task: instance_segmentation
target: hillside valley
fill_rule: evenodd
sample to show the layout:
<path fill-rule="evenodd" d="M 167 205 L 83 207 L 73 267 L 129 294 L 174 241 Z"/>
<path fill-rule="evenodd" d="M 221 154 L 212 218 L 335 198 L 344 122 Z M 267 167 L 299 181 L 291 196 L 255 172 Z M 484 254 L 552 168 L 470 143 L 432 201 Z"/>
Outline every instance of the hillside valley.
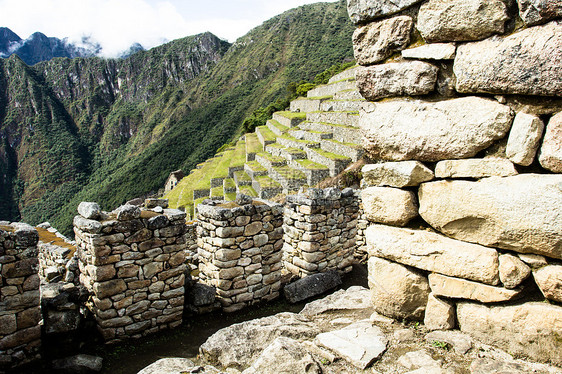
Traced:
<path fill-rule="evenodd" d="M 351 35 L 354 29 L 347 17 L 345 1 L 334 3 L 321 3 L 299 7 L 271 19 L 231 44 L 209 33 L 186 37 L 146 51 L 140 51 L 125 59 L 79 58 L 56 58 L 30 66 L 14 55 L 0 61 L 0 220 L 22 220 L 35 225 L 46 220 L 68 234 L 79 201 L 96 201 L 109 210 L 132 198 L 145 195 L 161 188 L 170 172 L 180 168 L 187 171 L 214 154 L 218 148 L 242 135 L 241 123 L 253 110 L 285 97 L 288 83 L 309 80 L 332 65 L 352 59 Z"/>

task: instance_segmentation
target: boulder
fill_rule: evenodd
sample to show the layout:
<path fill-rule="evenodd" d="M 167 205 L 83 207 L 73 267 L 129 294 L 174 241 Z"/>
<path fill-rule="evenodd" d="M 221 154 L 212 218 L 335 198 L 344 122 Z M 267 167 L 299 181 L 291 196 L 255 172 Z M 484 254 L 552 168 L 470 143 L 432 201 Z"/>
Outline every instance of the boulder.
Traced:
<path fill-rule="evenodd" d="M 548 123 L 538 158 L 541 166 L 555 173 L 562 173 L 562 112 L 552 117 Z"/>
<path fill-rule="evenodd" d="M 510 108 L 497 102 L 477 97 L 465 97 L 445 101 L 433 102 L 398 100 L 372 104 L 360 112 L 359 124 L 364 136 L 364 147 L 371 158 L 395 161 L 413 160 L 430 161 L 472 157 L 506 135 L 512 123 L 513 114 Z"/>
<path fill-rule="evenodd" d="M 376 164 L 368 164 L 362 167 L 362 174 L 363 178 L 361 182 L 361 187 L 385 186 L 401 188 L 404 187 L 415 187 L 422 183 L 434 179 L 434 173 L 419 161 L 403 161 L 401 162 L 387 162 Z"/>
<path fill-rule="evenodd" d="M 368 65 L 375 64 L 389 57 L 394 53 L 406 48 L 410 41 L 410 33 L 412 28 L 413 22 L 412 18 L 408 16 L 398 16 L 392 18 L 359 27 L 354 31 L 352 38 L 355 58 L 360 65 Z"/>
<path fill-rule="evenodd" d="M 539 288 L 543 294 L 547 299 L 552 300 L 556 302 L 562 303 L 562 265 L 549 265 L 540 269 L 533 271 L 533 276 Z"/>
<path fill-rule="evenodd" d="M 534 160 L 544 129 L 544 123 L 540 118 L 534 115 L 519 112 L 515 117 L 512 127 L 509 134 L 506 150 L 506 156 L 514 163 L 525 166 L 529 166 Z"/>
<path fill-rule="evenodd" d="M 418 16 L 417 28 L 423 37 L 428 42 L 469 41 L 483 39 L 495 33 L 503 33 L 505 28 L 505 23 L 509 19 L 505 2 L 501 0 L 430 0 L 421 6 Z"/>
<path fill-rule="evenodd" d="M 361 321 L 348 326 L 340 330 L 323 333 L 318 335 L 315 340 L 318 345 L 323 346 L 333 351 L 348 361 L 354 366 L 360 369 L 365 369 L 381 356 L 386 350 L 388 342 L 384 334 L 380 328 L 372 325 L 369 321 Z"/>
<path fill-rule="evenodd" d="M 401 52 L 403 58 L 411 59 L 432 60 L 450 60 L 454 59 L 456 52 L 456 45 L 453 43 L 432 43 L 413 48 L 406 49 Z"/>
<path fill-rule="evenodd" d="M 356 84 L 362 96 L 368 100 L 375 100 L 386 97 L 424 95 L 433 91 L 437 80 L 438 68 L 430 64 L 419 61 L 414 61 L 410 62 L 405 62 L 391 63 L 358 68 L 356 74 Z"/>
<path fill-rule="evenodd" d="M 366 231 L 367 248 L 370 255 L 380 257 L 424 270 L 495 285 L 499 283 L 498 260 L 498 254 L 495 249 L 451 239 L 435 233 L 373 224 Z"/>
<path fill-rule="evenodd" d="M 254 362 L 266 347 L 279 337 L 286 337 L 296 339 L 313 338 L 321 331 L 305 316 L 292 313 L 279 313 L 279 314 L 232 325 L 218 331 L 207 339 L 200 347 L 200 354 L 211 363 L 218 363 L 224 367 L 242 368 L 243 363 Z"/>
<path fill-rule="evenodd" d="M 322 294 L 341 285 L 342 283 L 339 273 L 335 271 L 330 271 L 321 273 L 310 275 L 289 284 L 284 287 L 284 294 L 287 300 L 291 303 L 296 303 Z"/>
<path fill-rule="evenodd" d="M 333 311 L 355 310 L 368 309 L 372 307 L 370 300 L 370 293 L 368 289 L 360 286 L 353 286 L 345 290 L 340 290 L 319 300 L 314 301 L 306 304 L 300 314 L 307 316 L 314 316 Z"/>
<path fill-rule="evenodd" d="M 559 1 L 545 0 L 517 0 L 519 7 L 519 14 L 521 18 L 525 23 L 528 26 L 540 24 L 556 18 L 562 18 L 562 5 Z"/>
<path fill-rule="evenodd" d="M 445 299 L 437 297 L 434 293 L 430 293 L 427 300 L 427 304 L 424 317 L 424 325 L 429 330 L 449 330 L 455 328 L 455 314 L 456 308 L 454 303 Z"/>
<path fill-rule="evenodd" d="M 509 254 L 503 254 L 499 256 L 499 272 L 500 280 L 505 288 L 512 289 L 516 287 L 521 284 L 524 280 L 528 278 L 531 272 L 531 268 L 516 256 Z"/>
<path fill-rule="evenodd" d="M 562 352 L 560 345 L 562 326 L 562 307 L 539 302 L 532 302 L 519 305 L 503 306 L 489 306 L 468 302 L 460 302 L 457 306 L 457 317 L 461 331 L 469 334 L 486 344 L 494 345 L 509 352 L 513 355 L 525 356 L 535 361 L 545 362 L 549 361 L 558 365 L 562 365 Z"/>
<path fill-rule="evenodd" d="M 248 369 L 244 370 L 243 374 L 267 374 L 290 373 L 300 373 L 321 374 L 322 370 L 320 365 L 308 351 L 304 345 L 296 340 L 285 337 L 279 337 L 274 340 L 262 353 L 252 365 Z"/>
<path fill-rule="evenodd" d="M 371 291 L 371 299 L 377 312 L 391 318 L 398 319 L 421 320 L 423 318 L 430 290 L 427 278 L 417 270 L 377 257 L 373 256 L 368 259 L 369 276 L 368 277 L 369 287 Z"/>
<path fill-rule="evenodd" d="M 521 174 L 516 176 L 501 178 L 496 177 L 486 178 L 476 182 L 464 181 L 442 181 L 423 183 L 419 189 L 420 213 L 423 219 L 436 229 L 453 238 L 492 247 L 501 248 L 523 253 L 532 253 L 562 259 L 562 242 L 560 238 L 562 231 L 562 221 L 558 218 L 562 207 L 562 175 Z"/>
<path fill-rule="evenodd" d="M 412 219 L 418 216 L 418 211 L 415 194 L 411 191 L 406 191 L 401 189 L 388 187 L 369 187 L 361 190 L 361 197 L 365 214 L 369 221 L 377 223 L 382 223 L 397 226 L 404 226 Z"/>
<path fill-rule="evenodd" d="M 446 160 L 438 162 L 435 169 L 435 178 L 482 178 L 494 176 L 510 176 L 518 174 L 513 163 L 507 159 L 491 157 L 482 159 L 477 158 L 473 159 L 453 160 Z"/>
<path fill-rule="evenodd" d="M 431 290 L 435 295 L 458 299 L 467 299 L 479 301 L 483 303 L 488 303 L 501 302 L 511 300 L 521 296 L 522 289 L 508 289 L 501 287 L 497 287 L 476 282 L 458 278 L 450 277 L 434 273 L 428 277 Z"/>
<path fill-rule="evenodd" d="M 97 203 L 93 202 L 81 202 L 78 207 L 77 210 L 79 214 L 83 217 L 87 219 L 99 219 L 101 216 L 102 211 L 100 206 Z"/>
<path fill-rule="evenodd" d="M 463 93 L 479 93 L 510 94 L 549 96 L 562 96 L 562 65 L 558 63 L 562 58 L 562 23 L 554 21 L 546 25 L 528 28 L 505 37 L 497 37 L 474 43 L 461 44 L 457 49 L 457 53 L 454 63 L 454 72 L 457 79 L 456 84 L 457 91 Z"/>
<path fill-rule="evenodd" d="M 379 18 L 394 14 L 421 1 L 422 0 L 347 0 L 347 8 L 350 19 L 355 24 L 364 23 Z"/>

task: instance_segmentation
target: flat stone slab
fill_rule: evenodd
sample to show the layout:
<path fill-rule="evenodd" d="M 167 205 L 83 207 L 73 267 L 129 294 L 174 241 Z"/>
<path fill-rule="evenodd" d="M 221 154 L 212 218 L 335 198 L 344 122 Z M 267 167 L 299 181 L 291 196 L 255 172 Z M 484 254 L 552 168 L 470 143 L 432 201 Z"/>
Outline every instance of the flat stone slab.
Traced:
<path fill-rule="evenodd" d="M 513 163 L 509 160 L 501 158 L 492 158 L 455 160 L 446 160 L 438 162 L 435 169 L 435 174 L 436 178 L 473 178 L 477 179 L 486 177 L 497 176 L 501 177 L 517 175 L 518 173 Z"/>
<path fill-rule="evenodd" d="M 462 279 L 450 277 L 434 273 L 429 275 L 429 284 L 433 293 L 440 296 L 461 299 L 467 299 L 479 301 L 485 303 L 501 302 L 511 300 L 521 295 L 521 289 L 509 289 L 487 285 L 480 283 Z"/>
<path fill-rule="evenodd" d="M 433 44 L 428 44 L 418 47 L 406 49 L 401 52 L 403 58 L 411 59 L 434 60 L 451 60 L 455 58 L 456 52 L 456 45 L 453 43 L 431 43 Z"/>
<path fill-rule="evenodd" d="M 319 334 L 316 338 L 316 343 L 333 351 L 350 362 L 353 365 L 361 369 L 365 369 L 376 360 L 381 357 L 386 350 L 388 341 L 381 329 L 367 321 L 356 323 L 340 330 Z"/>
<path fill-rule="evenodd" d="M 363 178 L 361 182 L 361 188 L 378 186 L 397 187 L 397 188 L 418 186 L 420 184 L 434 179 L 434 173 L 421 162 L 413 161 L 387 162 L 376 164 L 368 164 L 362 167 Z"/>
<path fill-rule="evenodd" d="M 300 313 L 301 314 L 307 316 L 313 316 L 334 310 L 350 310 L 367 309 L 372 308 L 369 289 L 359 286 L 353 286 L 345 290 L 340 290 L 322 299 L 311 302 L 306 305 Z"/>

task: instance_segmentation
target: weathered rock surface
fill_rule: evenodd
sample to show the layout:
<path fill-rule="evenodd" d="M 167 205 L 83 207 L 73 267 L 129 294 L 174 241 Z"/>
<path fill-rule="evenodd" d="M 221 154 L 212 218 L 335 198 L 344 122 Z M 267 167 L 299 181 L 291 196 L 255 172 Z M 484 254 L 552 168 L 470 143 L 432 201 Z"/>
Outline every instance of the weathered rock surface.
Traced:
<path fill-rule="evenodd" d="M 451 298 L 476 300 L 485 303 L 489 303 L 506 301 L 514 299 L 520 296 L 522 290 L 507 289 L 502 287 L 497 287 L 484 284 L 463 279 L 445 276 L 440 274 L 433 273 L 428 276 L 430 286 L 433 293 L 437 295 Z"/>
<path fill-rule="evenodd" d="M 219 331 L 211 336 L 200 348 L 201 354 L 212 363 L 218 363 L 224 367 L 241 368 L 241 364 L 245 362 L 253 362 L 258 358 L 262 351 L 266 347 L 277 338 L 282 336 L 296 339 L 309 338 L 315 337 L 320 331 L 306 316 L 289 313 L 281 313 L 274 316 L 266 317 L 232 325 Z"/>
<path fill-rule="evenodd" d="M 521 374 L 525 374 L 537 372 L 532 366 L 522 362 L 513 360 L 507 361 L 498 359 L 486 358 L 477 358 L 470 364 L 470 374 L 488 374 L 492 373 Z M 546 373 L 552 373 L 552 371 L 543 371 Z M 557 370 L 555 368 L 554 374 Z"/>
<path fill-rule="evenodd" d="M 497 102 L 476 97 L 466 97 L 447 101 L 435 102 L 398 100 L 373 104 L 360 113 L 359 124 L 365 137 L 364 147 L 371 158 L 395 161 L 411 160 L 430 161 L 471 157 L 489 146 L 496 140 L 503 138 L 511 126 L 513 114 L 510 108 Z"/>
<path fill-rule="evenodd" d="M 381 356 L 386 350 L 388 341 L 380 328 L 372 325 L 368 320 L 364 322 L 358 322 L 339 330 L 329 332 L 320 334 L 316 337 L 316 343 L 335 352 L 340 356 L 343 357 L 356 367 L 364 369 Z"/>
<path fill-rule="evenodd" d="M 359 27 L 354 32 L 353 37 L 354 55 L 359 65 L 370 65 L 381 61 L 389 57 L 394 53 L 404 49 L 410 42 L 410 33 L 412 28 L 413 22 L 412 18 L 408 16 L 399 16 Z"/>
<path fill-rule="evenodd" d="M 562 364 L 562 352 L 560 345 L 562 326 L 562 307 L 541 303 L 526 303 L 521 305 L 505 306 L 489 306 L 467 302 L 460 302 L 457 306 L 457 317 L 461 331 L 468 333 L 482 342 L 500 347 L 514 355 L 522 355 L 540 362 L 549 361 L 558 365 Z"/>
<path fill-rule="evenodd" d="M 495 176 L 510 176 L 518 174 L 512 162 L 506 159 L 498 158 L 489 158 L 477 159 L 449 160 L 440 161 L 436 166 L 435 171 L 436 178 L 481 178 Z"/>
<path fill-rule="evenodd" d="M 424 324 L 427 329 L 432 330 L 447 330 L 455 328 L 455 314 L 456 308 L 454 303 L 445 299 L 437 297 L 434 293 L 430 293 L 427 300 L 427 304 L 424 317 Z"/>
<path fill-rule="evenodd" d="M 362 23 L 386 16 L 394 14 L 404 9 L 421 1 L 422 0 L 348 0 L 347 3 L 348 14 L 353 23 L 357 24 Z"/>
<path fill-rule="evenodd" d="M 307 316 L 315 316 L 329 311 L 344 310 L 351 310 L 366 309 L 371 307 L 370 296 L 370 291 L 363 287 L 357 286 L 353 286 L 345 290 L 340 290 L 322 299 L 311 302 L 307 304 L 300 313 L 301 314 Z"/>
<path fill-rule="evenodd" d="M 100 218 L 102 212 L 100 207 L 97 203 L 93 202 L 81 202 L 78 206 L 77 210 L 79 214 L 83 217 L 87 219 L 96 219 Z"/>
<path fill-rule="evenodd" d="M 445 342 L 451 345 L 455 351 L 459 354 L 466 354 L 473 346 L 473 339 L 468 335 L 457 330 L 453 330 L 449 331 L 434 331 L 427 334 L 424 339 L 428 342 L 435 342 L 433 341 Z"/>
<path fill-rule="evenodd" d="M 506 37 L 491 38 L 480 42 L 463 44 L 457 48 L 457 53 L 454 64 L 454 72 L 457 78 L 456 85 L 457 91 L 463 93 L 497 93 L 548 96 L 562 96 L 562 65 L 558 63 L 562 58 L 562 24 L 555 21 L 545 25 L 525 29 Z"/>
<path fill-rule="evenodd" d="M 562 265 L 549 265 L 544 267 L 533 272 L 533 276 L 538 286 L 543 294 L 547 299 L 562 303 Z"/>
<path fill-rule="evenodd" d="M 371 291 L 371 298 L 376 311 L 386 316 L 397 319 L 407 319 L 420 320 L 423 318 L 429 293 L 429 285 L 426 277 L 417 270 L 377 257 L 371 256 L 368 261 L 369 279 L 369 287 Z"/>
<path fill-rule="evenodd" d="M 515 117 L 512 127 L 509 134 L 506 150 L 506 156 L 514 163 L 525 166 L 529 166 L 534 160 L 544 129 L 544 123 L 540 118 L 534 115 L 519 112 Z"/>
<path fill-rule="evenodd" d="M 243 374 L 267 374 L 290 373 L 300 373 L 321 374 L 322 370 L 319 364 L 307 350 L 303 344 L 293 339 L 285 337 L 279 337 L 274 340 L 262 353 L 249 369 L 244 370 Z"/>
<path fill-rule="evenodd" d="M 516 256 L 509 254 L 503 254 L 499 256 L 499 270 L 500 280 L 505 288 L 511 289 L 516 287 L 522 283 L 526 278 L 528 278 L 531 272 L 531 268 Z"/>
<path fill-rule="evenodd" d="M 75 373 L 85 373 L 100 372 L 102 369 L 103 358 L 84 354 L 79 354 L 74 356 L 56 360 L 53 363 L 53 369 L 64 372 Z"/>
<path fill-rule="evenodd" d="M 420 269 L 494 285 L 499 284 L 498 263 L 498 255 L 496 250 L 475 244 L 468 243 L 448 238 L 438 234 L 424 231 L 405 229 L 373 224 L 366 231 L 366 236 L 368 251 L 370 255 L 384 258 Z"/>
<path fill-rule="evenodd" d="M 539 159 L 541 166 L 555 173 L 562 173 L 562 111 L 551 118 L 547 125 L 542 145 L 540 150 Z"/>
<path fill-rule="evenodd" d="M 521 18 L 525 23 L 528 26 L 539 24 L 546 22 L 553 19 L 562 17 L 562 5 L 559 1 L 545 0 L 517 0 L 519 7 L 519 14 Z"/>
<path fill-rule="evenodd" d="M 432 43 L 413 48 L 406 49 L 401 52 L 403 58 L 413 59 L 442 60 L 449 60 L 454 59 L 456 52 L 456 45 L 453 43 Z"/>
<path fill-rule="evenodd" d="M 158 360 L 140 371 L 136 374 L 179 374 L 183 372 L 189 372 L 188 369 L 196 366 L 191 360 L 184 358 L 164 358 L 159 360 Z"/>
<path fill-rule="evenodd" d="M 437 80 L 438 68 L 430 64 L 419 61 L 405 62 L 383 64 L 358 68 L 356 75 L 356 84 L 362 96 L 368 100 L 375 100 L 386 97 L 424 95 L 433 91 Z"/>
<path fill-rule="evenodd" d="M 544 266 L 548 265 L 548 262 L 544 256 L 533 254 L 522 254 L 520 253 L 516 255 L 526 264 L 532 268 L 530 269 L 538 269 Z"/>
<path fill-rule="evenodd" d="M 558 218 L 562 205 L 562 175 L 553 175 L 524 174 L 505 178 L 487 178 L 476 182 L 462 181 L 443 181 L 423 183 L 419 190 L 420 214 L 431 226 L 451 237 L 487 246 L 512 250 L 517 252 L 541 254 L 558 259 L 562 258 L 562 243 L 560 239 L 562 232 L 562 221 Z M 459 204 L 460 195 L 463 203 Z"/>
<path fill-rule="evenodd" d="M 509 19 L 506 6 L 504 2 L 500 0 L 430 0 L 421 6 L 418 18 L 417 27 L 425 40 L 429 42 L 458 41 L 467 41 L 483 39 L 495 33 L 504 33 L 505 22 Z"/>
<path fill-rule="evenodd" d="M 412 219 L 418 216 L 418 211 L 415 194 L 411 191 L 406 191 L 401 189 L 388 187 L 369 187 L 361 190 L 361 197 L 365 214 L 369 221 L 377 223 L 382 223 L 397 226 L 404 226 Z"/>
<path fill-rule="evenodd" d="M 289 284 L 284 287 L 284 294 L 287 300 L 291 303 L 296 303 L 321 294 L 337 287 L 342 284 L 341 278 L 338 272 L 334 271 L 330 271 L 307 276 Z"/>
<path fill-rule="evenodd" d="M 424 350 L 416 351 L 409 352 L 405 354 L 398 358 L 398 363 L 407 369 L 412 370 L 423 369 L 423 372 L 427 373 L 431 373 L 431 369 L 439 369 L 441 366 L 439 362 L 435 360 Z"/>
<path fill-rule="evenodd" d="M 395 187 L 399 188 L 406 187 L 417 186 L 422 183 L 434 179 L 434 173 L 419 161 L 403 161 L 401 162 L 386 162 L 378 164 L 368 164 L 362 167 L 362 172 L 363 178 L 360 184 L 362 188 L 368 187 L 381 186 Z"/>

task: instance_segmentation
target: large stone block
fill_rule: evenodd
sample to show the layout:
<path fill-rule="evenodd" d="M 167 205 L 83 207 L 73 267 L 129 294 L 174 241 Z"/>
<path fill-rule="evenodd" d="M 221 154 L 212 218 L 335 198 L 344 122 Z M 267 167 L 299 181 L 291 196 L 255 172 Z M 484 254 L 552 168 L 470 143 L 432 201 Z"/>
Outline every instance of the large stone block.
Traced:
<path fill-rule="evenodd" d="M 398 226 L 404 226 L 412 219 L 418 216 L 418 209 L 415 194 L 411 191 L 407 191 L 395 188 L 385 187 L 369 187 L 361 191 L 361 198 L 363 203 L 364 211 L 368 220 L 377 223 L 381 223 Z"/>
<path fill-rule="evenodd" d="M 380 258 L 373 256 L 368 259 L 368 277 L 369 287 L 371 291 L 371 299 L 374 305 L 376 311 L 386 316 L 398 319 L 408 319 L 419 320 L 423 319 L 428 298 L 430 291 L 427 278 L 417 270 Z"/>
<path fill-rule="evenodd" d="M 369 65 L 377 63 L 389 57 L 394 53 L 406 48 L 410 42 L 410 33 L 412 28 L 413 22 L 412 18 L 408 16 L 399 16 L 378 22 L 374 22 L 356 29 L 352 37 L 355 58 L 360 65 Z"/>
<path fill-rule="evenodd" d="M 519 112 L 515 117 L 512 127 L 510 131 L 506 151 L 506 156 L 514 163 L 525 166 L 529 166 L 534 160 L 544 128 L 544 123 L 540 118 L 534 115 Z"/>
<path fill-rule="evenodd" d="M 364 137 L 364 147 L 371 158 L 395 161 L 411 160 L 430 161 L 471 157 L 489 146 L 496 140 L 503 138 L 509 130 L 513 119 L 513 113 L 509 107 L 490 100 L 476 97 L 466 97 L 447 101 L 433 102 L 399 100 L 373 104 L 360 113 L 360 126 Z"/>
<path fill-rule="evenodd" d="M 475 244 L 468 243 L 448 238 L 438 234 L 425 231 L 391 227 L 382 225 L 371 225 L 366 231 L 367 248 L 370 255 L 380 257 L 417 268 L 446 275 L 473 280 L 494 285 L 499 284 L 498 259 L 498 254 L 496 250 Z"/>
<path fill-rule="evenodd" d="M 562 65 L 558 62 L 562 60 L 562 23 L 554 21 L 546 25 L 529 28 L 505 37 L 497 37 L 474 43 L 463 44 L 458 47 L 454 65 L 454 72 L 457 78 L 456 89 L 462 93 L 497 93 L 548 96 L 562 96 Z"/>
<path fill-rule="evenodd" d="M 435 169 L 435 176 L 438 178 L 476 178 L 476 179 L 494 176 L 510 176 L 518 174 L 512 162 L 506 159 L 491 157 L 482 159 L 446 160 L 438 162 Z"/>
<path fill-rule="evenodd" d="M 432 293 L 428 296 L 428 300 L 424 317 L 424 324 L 427 329 L 432 330 L 449 330 L 455 328 L 455 313 L 456 309 L 455 304 L 451 301 L 436 296 Z"/>
<path fill-rule="evenodd" d="M 544 267 L 533 272 L 533 276 L 538 286 L 543 294 L 547 299 L 562 303 L 562 265 L 549 265 Z"/>
<path fill-rule="evenodd" d="M 505 28 L 505 22 L 509 19 L 505 2 L 501 0 L 430 0 L 421 6 L 418 17 L 417 27 L 420 32 L 426 41 L 430 42 L 453 41 L 467 41 L 483 39 L 495 33 L 503 33 Z"/>
<path fill-rule="evenodd" d="M 413 48 L 406 49 L 401 52 L 403 58 L 411 59 L 444 60 L 449 60 L 454 59 L 456 52 L 456 47 L 455 43 L 432 43 Z"/>
<path fill-rule="evenodd" d="M 501 302 L 515 299 L 521 295 L 521 289 L 515 290 L 492 286 L 472 281 L 442 275 L 434 273 L 429 275 L 429 283 L 432 291 L 435 295 L 458 299 L 469 299 L 479 301 L 485 303 Z"/>
<path fill-rule="evenodd" d="M 503 306 L 489 306 L 467 302 L 460 302 L 457 306 L 457 316 L 460 329 L 487 344 L 497 346 L 509 352 L 513 355 L 523 355 L 535 361 L 545 362 L 549 361 L 558 365 L 562 365 L 562 351 L 561 347 L 562 335 L 562 307 L 543 303 L 526 303 L 521 305 Z"/>
<path fill-rule="evenodd" d="M 545 168 L 556 173 L 562 173 L 562 112 L 552 117 L 548 123 L 541 148 L 540 150 L 539 159 L 540 164 Z"/>
<path fill-rule="evenodd" d="M 491 177 L 476 182 L 462 181 L 444 181 L 423 183 L 419 189 L 420 214 L 425 221 L 438 230 L 453 238 L 483 245 L 511 250 L 522 253 L 532 253 L 562 259 L 562 221 L 558 218 L 562 207 L 562 175 L 549 175 L 523 174 L 505 178 Z"/>
<path fill-rule="evenodd" d="M 562 17 L 562 2 L 554 0 L 517 0 L 519 7 L 519 14 L 521 18 L 527 26 L 539 24 L 546 22 L 553 19 Z"/>
<path fill-rule="evenodd" d="M 347 0 L 347 7 L 349 16 L 353 23 L 357 24 L 366 22 L 397 13 L 406 8 L 420 2 L 420 0 Z"/>
<path fill-rule="evenodd" d="M 386 97 L 399 96 L 425 95 L 433 91 L 437 80 L 438 68 L 430 64 L 419 61 L 407 62 L 391 63 L 358 68 L 356 75 L 356 84 L 362 96 L 368 100 L 375 100 Z"/>
<path fill-rule="evenodd" d="M 361 182 L 362 188 L 368 187 L 381 186 L 395 187 L 399 188 L 406 187 L 415 187 L 422 183 L 434 179 L 434 175 L 431 170 L 418 161 L 404 161 L 400 162 L 387 162 L 376 164 L 368 164 L 362 167 L 362 172 L 363 178 Z"/>

